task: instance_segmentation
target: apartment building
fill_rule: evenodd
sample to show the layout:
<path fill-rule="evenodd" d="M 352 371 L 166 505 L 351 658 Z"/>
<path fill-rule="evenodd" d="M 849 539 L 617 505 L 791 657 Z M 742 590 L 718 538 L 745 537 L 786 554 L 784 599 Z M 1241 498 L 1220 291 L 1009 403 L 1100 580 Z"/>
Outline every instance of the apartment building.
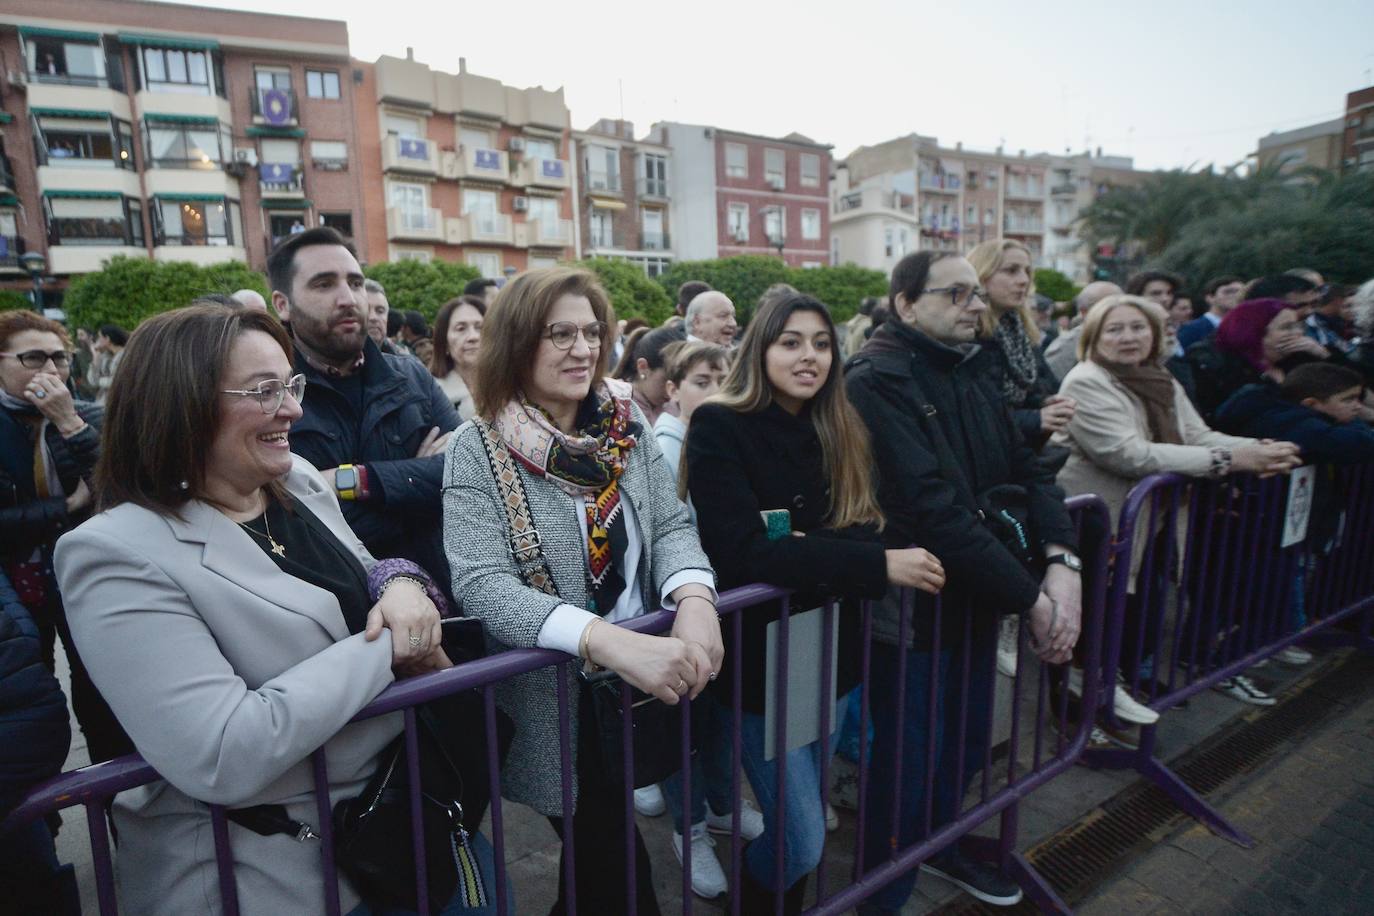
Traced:
<path fill-rule="evenodd" d="M 1151 173 L 1134 169 L 1132 157 L 1104 155 L 1099 147 L 1095 152 L 1049 157 L 1044 265 L 1060 271 L 1077 283 L 1084 284 L 1091 279 L 1092 252 L 1080 237 L 1079 219 L 1083 210 L 1110 188 L 1137 185 Z"/>
<path fill-rule="evenodd" d="M 578 165 L 577 210 L 580 214 L 581 251 L 585 256 L 624 259 L 641 266 L 648 276 L 656 276 L 667 270 L 673 259 L 669 183 L 671 151 L 667 146 L 634 138 L 633 124 L 622 120 L 602 119 L 587 130 L 572 133 Z"/>
<path fill-rule="evenodd" d="M 648 140 L 670 150 L 673 166 L 667 186 L 673 202 L 670 226 L 678 259 L 706 259 L 748 254 L 781 256 L 790 266 L 822 266 L 830 261 L 830 222 L 828 186 L 832 157 L 830 147 L 795 132 L 779 139 L 701 125 L 661 122 L 652 126 Z"/>
<path fill-rule="evenodd" d="M 1346 101 L 1341 162 L 1342 171 L 1362 171 L 1374 169 L 1374 86 L 1348 93 Z"/>
<path fill-rule="evenodd" d="M 238 259 L 261 269 L 274 239 L 311 225 L 333 225 L 350 236 L 366 216 L 365 195 L 357 160 L 347 28 L 341 21 L 248 13 L 200 7 L 107 0 L 10 0 L 0 12 L 0 235 L 0 282 L 24 286 L 16 255 L 29 250 L 43 254 L 57 290 L 73 275 L 96 270 L 114 254 L 207 264 Z"/>
<path fill-rule="evenodd" d="M 1343 118 L 1336 119 L 1292 130 L 1271 133 L 1259 139 L 1255 156 L 1260 167 L 1278 166 L 1285 170 L 1306 166 L 1334 170 L 1340 170 L 1344 142 L 1345 122 Z"/>
<path fill-rule="evenodd" d="M 406 59 L 384 56 L 371 65 L 358 63 L 362 76 L 358 118 L 369 188 L 381 188 L 384 205 L 370 214 L 367 234 L 379 259 L 438 259 L 468 263 L 492 279 L 577 256 L 573 193 L 575 167 L 570 154 L 569 116 L 562 89 L 517 88 L 468 72 L 461 57 L 457 74 L 436 71 L 407 53 Z"/>

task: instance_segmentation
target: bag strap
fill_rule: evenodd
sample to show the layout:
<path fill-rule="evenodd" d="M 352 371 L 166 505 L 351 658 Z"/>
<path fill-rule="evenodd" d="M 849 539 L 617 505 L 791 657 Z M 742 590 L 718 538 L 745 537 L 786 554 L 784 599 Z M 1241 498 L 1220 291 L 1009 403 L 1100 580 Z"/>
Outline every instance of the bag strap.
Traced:
<path fill-rule="evenodd" d="M 541 540 L 529 511 L 527 494 L 515 461 L 499 434 L 491 424 L 482 418 L 475 418 L 473 422 L 482 434 L 482 444 L 499 491 L 506 517 L 510 549 L 525 585 L 550 595 L 558 595 L 550 570 L 543 554 Z"/>

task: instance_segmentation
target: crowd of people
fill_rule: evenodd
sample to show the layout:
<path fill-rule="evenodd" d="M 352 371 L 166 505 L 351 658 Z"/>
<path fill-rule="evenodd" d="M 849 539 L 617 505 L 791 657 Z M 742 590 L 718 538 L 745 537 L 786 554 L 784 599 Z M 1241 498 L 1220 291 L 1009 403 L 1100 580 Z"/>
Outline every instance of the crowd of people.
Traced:
<path fill-rule="evenodd" d="M 1180 278 L 1160 270 L 1083 288 L 1061 326 L 1036 302 L 1030 251 L 1014 240 L 985 241 L 968 253 L 910 253 L 892 271 L 889 294 L 837 327 L 826 304 L 783 284 L 766 290 L 741 331 L 731 297 L 700 282 L 684 283 L 667 323 L 620 322 L 594 274 L 562 266 L 471 284 L 428 324 L 418 311 L 394 309 L 343 237 L 324 227 L 287 236 L 268 259 L 268 298 L 243 290 L 90 336 L 28 311 L 0 312 L 1 692 L 35 737 L 8 744 L 0 806 L 62 766 L 67 724 L 51 673 L 58 634 L 72 665 L 72 705 L 95 762 L 137 750 L 164 778 L 114 799 L 121 900 L 134 913 L 210 910 L 219 885 L 206 802 L 227 805 L 241 910 L 319 912 L 326 895 L 318 845 L 262 826 L 264 817 L 307 826 L 315 817 L 311 752 L 323 746 L 335 803 L 360 795 L 401 728 L 398 715 L 347 723 L 391 682 L 455 664 L 446 621 L 481 620 L 488 651 L 540 646 L 577 658 L 577 669 L 548 667 L 501 683 L 496 700 L 515 725 L 500 787 L 574 841 L 577 908 L 590 913 L 625 912 L 626 848 L 633 848 L 638 912 L 658 913 L 652 872 L 662 864 L 624 812 L 624 778 L 605 746 L 596 690 L 611 674 L 665 708 L 693 699 L 693 769 L 635 783 L 634 808 L 648 817 L 671 812 L 676 860 L 690 842 L 692 889 L 704 898 L 737 893 L 744 912 L 799 912 L 835 816 L 822 801 L 821 774 L 841 735 L 773 749 L 768 697 L 780 601 L 747 610 L 737 639 L 716 613 L 720 592 L 754 582 L 790 588 L 793 632 L 835 631 L 834 702 L 847 710 L 861 681 L 860 603 L 874 602 L 869 679 L 873 723 L 863 867 L 871 868 L 955 817 L 986 756 L 996 671 L 1015 674 L 1020 627 L 1043 663 L 1066 666 L 1068 690 L 1082 690 L 1075 656 L 1085 584 L 1065 495 L 1097 493 L 1116 517 L 1133 484 L 1160 470 L 1201 478 L 1286 474 L 1302 463 L 1374 459 L 1367 386 L 1374 371 L 1374 324 L 1374 281 L 1354 292 L 1301 269 L 1251 280 L 1218 276 L 1191 298 Z M 60 913 L 73 892 L 43 823 L 0 846 L 0 893 Z M 954 845 L 921 867 L 992 904 L 1019 902 L 1018 885 Z M 559 765 L 561 677 L 573 728 L 573 809 L 568 819 Z M 901 911 L 918 879 L 910 870 L 860 905 L 865 916 Z M 745 843 L 741 886 L 731 890 L 711 836 L 737 832 Z M 1134 670 L 1113 696 L 1119 722 L 1149 726 L 1159 715 L 1133 695 Z M 341 880 L 344 913 L 396 912 L 393 905 Z M 661 607 L 675 612 L 670 631 L 650 636 L 615 625 Z M 1231 698 L 1262 705 L 1274 699 L 1243 674 L 1218 685 Z M 485 886 L 495 882 L 491 848 L 473 824 L 470 851 Z M 491 895 L 456 894 L 443 913 L 488 913 Z M 752 800 L 731 794 L 733 730 Z M 1153 618 L 1130 586 L 1128 635 Z M 1131 731 L 1094 729 L 1094 743 L 1132 746 Z M 960 690 L 950 659 L 972 659 Z M 933 640 L 937 617 L 962 622 Z M 1294 647 L 1280 659 L 1300 665 L 1311 657 Z"/>

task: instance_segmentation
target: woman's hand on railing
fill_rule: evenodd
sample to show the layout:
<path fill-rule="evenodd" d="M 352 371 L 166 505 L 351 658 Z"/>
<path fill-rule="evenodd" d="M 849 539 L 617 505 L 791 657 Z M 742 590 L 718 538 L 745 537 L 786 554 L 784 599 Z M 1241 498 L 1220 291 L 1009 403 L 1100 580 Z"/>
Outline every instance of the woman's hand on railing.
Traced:
<path fill-rule="evenodd" d="M 1302 464 L 1300 450 L 1298 446 L 1290 442 L 1281 442 L 1270 440 L 1262 440 L 1256 444 L 1237 446 L 1232 449 L 1232 458 L 1231 469 L 1233 473 L 1238 472 L 1252 473 L 1265 477 L 1288 473 Z"/>
<path fill-rule="evenodd" d="M 439 612 L 418 582 L 410 578 L 398 577 L 385 585 L 380 596 L 369 612 L 364 637 L 370 641 L 379 637 L 384 627 L 391 629 L 393 649 L 392 667 L 400 668 L 428 657 L 442 643 L 442 631 Z"/>
<path fill-rule="evenodd" d="M 412 677 L 454 667 L 452 662 L 442 648 L 435 646 L 425 655 L 408 659 L 394 666 L 394 672 L 398 679 Z"/>
<path fill-rule="evenodd" d="M 670 705 L 676 705 L 681 697 L 698 686 L 698 664 L 691 649 L 683 640 L 674 636 L 657 636 L 642 634 L 614 625 L 597 625 L 597 620 L 587 625 L 597 627 L 587 646 L 587 660 L 602 667 L 615 671 L 624 681 Z"/>
<path fill-rule="evenodd" d="M 945 575 L 942 565 L 937 557 L 922 548 L 906 548 L 885 550 L 888 583 L 902 587 L 914 587 L 933 594 L 938 593 L 945 583 Z"/>
<path fill-rule="evenodd" d="M 714 603 L 703 596 L 690 595 L 678 600 L 672 634 L 687 646 L 698 678 L 689 695 L 694 700 L 710 680 L 714 680 L 720 669 L 724 655 L 719 619 Z"/>

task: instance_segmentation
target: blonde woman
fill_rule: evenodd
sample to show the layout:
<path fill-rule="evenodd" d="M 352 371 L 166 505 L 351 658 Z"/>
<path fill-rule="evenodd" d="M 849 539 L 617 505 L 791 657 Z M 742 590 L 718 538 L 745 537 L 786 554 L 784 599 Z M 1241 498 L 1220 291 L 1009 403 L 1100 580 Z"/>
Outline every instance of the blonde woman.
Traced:
<path fill-rule="evenodd" d="M 721 392 L 696 409 L 685 441 L 685 486 L 695 506 L 702 543 L 724 588 L 759 582 L 796 589 L 790 607 L 799 612 L 835 597 L 842 598 L 836 695 L 843 697 L 858 684 L 858 598 L 882 598 L 890 584 L 938 592 L 945 579 L 938 559 L 922 549 L 886 549 L 880 536 L 885 520 L 878 506 L 866 430 L 845 392 L 834 324 L 825 306 L 814 298 L 796 293 L 766 299 L 750 323 Z M 819 862 L 826 829 L 820 782 L 821 757 L 833 749 L 821 739 L 785 754 L 785 837 L 776 836 L 777 760 L 765 756 L 765 694 L 768 668 L 767 629 L 782 613 L 777 602 L 748 611 L 739 646 L 728 640 L 725 665 L 719 684 L 729 690 L 732 664 L 742 667 L 742 766 L 763 811 L 764 832 L 745 849 L 741 912 L 772 913 L 781 895 L 784 913 L 800 913 L 807 876 Z M 760 513 L 786 515 L 789 530 L 772 530 Z M 782 855 L 785 887 L 773 887 L 774 862 Z M 819 678 L 819 673 L 793 670 L 790 676 Z M 722 711 L 728 726 L 734 712 Z"/>

